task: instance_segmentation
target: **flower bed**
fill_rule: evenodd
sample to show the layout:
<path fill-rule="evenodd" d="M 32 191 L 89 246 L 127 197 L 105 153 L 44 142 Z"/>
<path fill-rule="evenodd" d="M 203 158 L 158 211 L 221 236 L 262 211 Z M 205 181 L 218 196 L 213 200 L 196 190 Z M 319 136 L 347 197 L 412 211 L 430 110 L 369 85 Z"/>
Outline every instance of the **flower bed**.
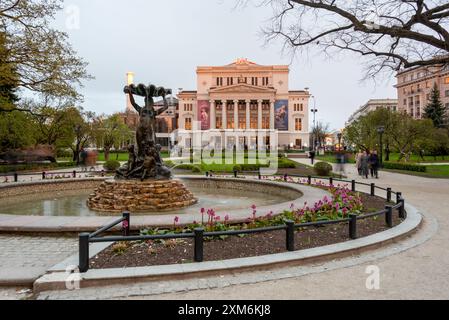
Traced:
<path fill-rule="evenodd" d="M 151 229 L 142 230 L 142 234 L 149 235 L 175 233 L 190 233 L 194 228 L 203 227 L 207 232 L 235 230 L 244 230 L 285 224 L 285 220 L 292 220 L 298 224 L 302 223 L 342 219 L 348 217 L 349 213 L 356 214 L 370 213 L 384 209 L 386 201 L 382 198 L 350 192 L 345 185 L 329 188 L 333 198 L 326 197 L 312 205 L 305 203 L 302 208 L 287 208 L 283 214 L 276 216 L 271 212 L 259 212 L 254 205 L 251 209 L 251 214 L 245 223 L 234 225 L 227 223 L 232 219 L 229 215 L 217 216 L 213 209 L 201 209 L 203 220 L 186 227 L 179 227 L 182 218 L 174 217 L 172 230 Z M 91 268 L 107 268 L 132 267 L 192 262 L 193 240 L 174 240 L 118 243 L 104 251 L 91 260 Z M 206 261 L 247 257 L 285 252 L 285 231 L 274 231 L 260 234 L 213 238 L 207 239 L 204 245 L 204 252 Z M 295 234 L 295 250 L 299 250 L 342 242 L 349 240 L 348 227 L 346 222 L 340 224 L 299 229 Z M 383 218 L 378 217 L 358 221 L 359 236 L 363 237 L 383 231 L 387 229 Z M 402 222 L 395 214 L 394 226 Z M 323 187 L 321 183 L 317 183 L 317 187 Z"/>

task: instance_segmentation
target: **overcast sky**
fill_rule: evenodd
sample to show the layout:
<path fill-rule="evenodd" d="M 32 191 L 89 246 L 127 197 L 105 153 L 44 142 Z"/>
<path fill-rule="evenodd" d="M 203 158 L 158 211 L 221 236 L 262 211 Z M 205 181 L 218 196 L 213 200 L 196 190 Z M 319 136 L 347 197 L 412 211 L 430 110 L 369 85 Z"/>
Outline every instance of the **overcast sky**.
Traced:
<path fill-rule="evenodd" d="M 234 9 L 236 0 L 172 0 L 168 1 L 144 0 L 111 1 L 101 0 L 65 0 L 65 13 L 59 15 L 56 22 L 57 28 L 67 32 L 74 47 L 89 64 L 88 70 L 96 79 L 87 82 L 82 91 L 85 97 L 84 109 L 109 114 L 124 110 L 126 100 L 123 91 L 126 72 L 131 71 L 136 73 L 135 82 L 152 83 L 174 89 L 196 90 L 196 67 L 200 65 L 226 65 L 238 58 L 246 58 L 261 65 L 290 64 L 292 56 L 282 53 L 280 44 L 265 45 L 260 30 L 272 13 L 271 7 L 250 7 Z M 395 98 L 394 78 L 389 82 L 360 82 L 363 76 L 363 66 L 358 57 L 353 55 L 329 60 L 316 51 L 304 56 L 299 56 L 291 63 L 290 90 L 309 88 L 312 94 L 316 96 L 317 119 L 329 123 L 333 129 L 341 129 L 352 112 L 371 98 Z"/>

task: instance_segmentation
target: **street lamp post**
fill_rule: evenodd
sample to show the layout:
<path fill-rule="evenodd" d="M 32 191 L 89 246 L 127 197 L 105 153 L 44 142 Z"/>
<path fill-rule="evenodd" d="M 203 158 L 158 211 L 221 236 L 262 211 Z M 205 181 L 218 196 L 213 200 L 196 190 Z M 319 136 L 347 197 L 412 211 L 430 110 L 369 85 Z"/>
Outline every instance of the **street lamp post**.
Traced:
<path fill-rule="evenodd" d="M 316 107 L 316 100 L 315 96 L 310 96 L 313 98 L 314 102 L 314 106 L 312 110 L 310 111 L 314 114 L 313 123 L 313 130 L 312 135 L 313 147 L 313 151 L 316 151 L 316 132 L 316 114 L 318 111 L 318 109 Z"/>
<path fill-rule="evenodd" d="M 377 129 L 377 133 L 378 131 L 380 141 L 379 146 L 380 150 L 379 154 L 380 158 L 380 166 L 382 169 L 383 165 L 383 135 L 385 132 L 385 127 L 383 126 L 379 126 Z"/>
<path fill-rule="evenodd" d="M 338 148 L 339 150 L 337 151 L 341 151 L 342 147 L 341 149 L 342 134 L 343 133 L 338 133 L 337 135 L 339 143 L 338 144 Z"/>

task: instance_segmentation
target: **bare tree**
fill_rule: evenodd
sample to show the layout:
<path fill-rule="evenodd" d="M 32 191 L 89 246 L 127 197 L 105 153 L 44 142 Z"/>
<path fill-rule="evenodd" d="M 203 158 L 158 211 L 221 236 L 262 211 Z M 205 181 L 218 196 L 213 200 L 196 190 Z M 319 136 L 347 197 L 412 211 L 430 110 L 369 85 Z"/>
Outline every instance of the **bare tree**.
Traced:
<path fill-rule="evenodd" d="M 294 51 L 315 46 L 321 49 L 328 55 L 333 55 L 337 52 L 346 51 L 359 54 L 367 58 L 367 77 L 374 77 L 382 71 L 396 71 L 405 68 L 443 64 L 449 63 L 449 2 L 445 0 L 260 0 L 259 5 L 271 5 L 274 11 L 274 15 L 269 26 L 263 30 L 267 40 L 283 39 L 285 47 Z M 248 0 L 240 0 L 240 4 Z"/>

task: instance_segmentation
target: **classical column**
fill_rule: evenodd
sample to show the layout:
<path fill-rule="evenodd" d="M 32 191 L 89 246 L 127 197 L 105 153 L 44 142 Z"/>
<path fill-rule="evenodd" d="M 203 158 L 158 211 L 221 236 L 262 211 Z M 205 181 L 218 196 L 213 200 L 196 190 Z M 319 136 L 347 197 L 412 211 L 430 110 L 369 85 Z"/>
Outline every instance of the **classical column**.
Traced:
<path fill-rule="evenodd" d="M 276 101 L 272 100 L 270 102 L 270 130 L 274 130 L 275 128 L 275 109 L 274 111 L 275 106 L 275 102 Z"/>
<path fill-rule="evenodd" d="M 211 107 L 210 114 L 210 129 L 212 130 L 216 129 L 216 108 L 215 104 L 216 104 L 214 100 L 210 101 L 210 109 Z"/>
<path fill-rule="evenodd" d="M 250 105 L 251 101 L 250 100 L 246 100 L 246 129 L 249 130 L 251 129 L 250 116 Z"/>
<path fill-rule="evenodd" d="M 222 129 L 227 129 L 227 101 L 225 100 L 223 101 L 222 99 Z"/>
<path fill-rule="evenodd" d="M 239 100 L 234 100 L 234 130 L 238 130 L 239 128 Z"/>
<path fill-rule="evenodd" d="M 262 106 L 263 100 L 258 100 L 258 130 L 261 130 L 262 128 Z"/>

